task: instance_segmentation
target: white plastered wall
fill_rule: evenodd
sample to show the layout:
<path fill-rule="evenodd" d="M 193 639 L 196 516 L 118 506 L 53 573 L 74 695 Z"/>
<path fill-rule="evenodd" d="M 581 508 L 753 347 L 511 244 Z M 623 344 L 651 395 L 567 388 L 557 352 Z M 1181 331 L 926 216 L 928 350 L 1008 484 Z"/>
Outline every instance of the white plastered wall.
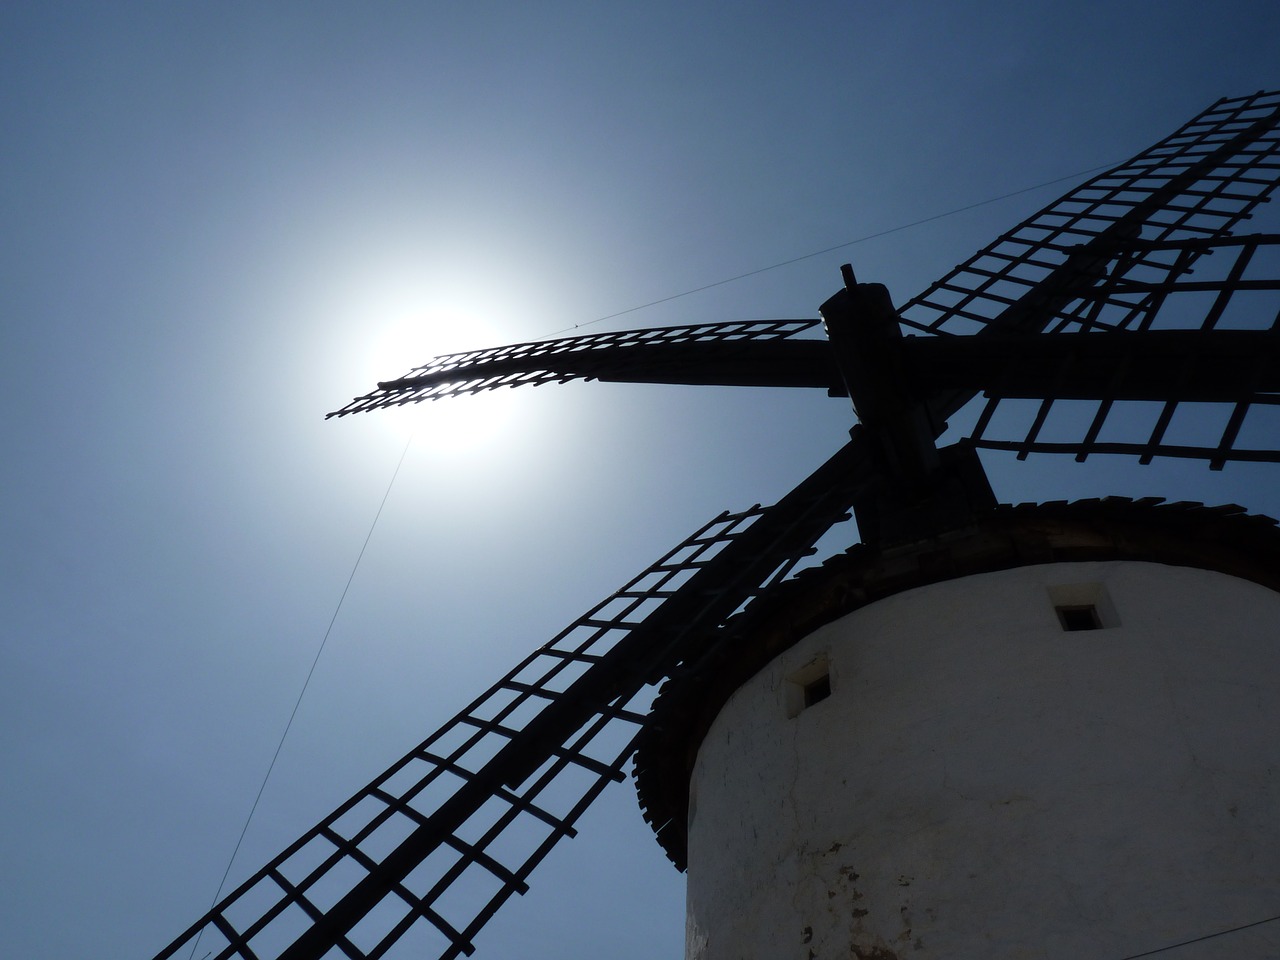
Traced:
<path fill-rule="evenodd" d="M 1044 565 L 979 575 L 912 590 L 856 611 L 814 633 L 771 663 L 731 697 L 701 745 L 691 782 L 687 957 L 702 960 L 765 958 L 1020 958 L 1114 960 L 1280 913 L 1280 593 L 1211 571 L 1118 561 Z M 1279 922 L 1182 950 L 1186 959 L 1280 955 Z M 793 678 L 805 681 L 825 657 L 832 695 L 796 714 Z M 1103 629 L 1064 632 L 1054 603 L 1097 603 Z"/>

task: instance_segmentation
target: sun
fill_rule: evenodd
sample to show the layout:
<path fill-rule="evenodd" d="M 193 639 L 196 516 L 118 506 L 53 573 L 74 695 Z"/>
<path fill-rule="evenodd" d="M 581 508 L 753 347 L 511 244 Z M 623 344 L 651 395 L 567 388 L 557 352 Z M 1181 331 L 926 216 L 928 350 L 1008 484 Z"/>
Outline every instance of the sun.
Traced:
<path fill-rule="evenodd" d="M 456 309 L 434 308 L 408 314 L 387 322 L 368 339 L 366 356 L 361 364 L 369 390 L 378 382 L 395 379 L 441 355 L 502 344 L 503 340 L 481 319 Z M 376 417 L 384 428 L 435 451 L 457 454 L 491 447 L 509 422 L 513 408 L 505 389 L 470 395 L 432 400 L 379 410 Z"/>

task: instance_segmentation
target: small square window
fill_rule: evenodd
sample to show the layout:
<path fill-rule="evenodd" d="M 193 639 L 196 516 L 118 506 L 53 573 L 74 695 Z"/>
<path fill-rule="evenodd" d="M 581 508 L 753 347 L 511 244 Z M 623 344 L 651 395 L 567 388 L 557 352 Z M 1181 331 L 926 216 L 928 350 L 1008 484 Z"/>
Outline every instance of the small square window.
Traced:
<path fill-rule="evenodd" d="M 803 704 L 807 708 L 829 697 L 831 693 L 831 686 L 829 673 L 823 675 L 803 685 Z"/>
<path fill-rule="evenodd" d="M 1064 605 L 1055 608 L 1064 631 L 1076 631 L 1100 629 L 1102 625 L 1096 607 L 1092 605 Z"/>
<path fill-rule="evenodd" d="M 832 692 L 832 684 L 830 663 L 826 654 L 821 654 L 803 667 L 786 677 L 784 685 L 784 699 L 787 716 L 794 718 L 807 709 L 830 697 Z"/>
<path fill-rule="evenodd" d="M 1065 631 L 1104 630 L 1121 626 L 1117 610 L 1105 585 L 1100 582 L 1084 582 L 1048 585 L 1049 600 L 1061 629 Z"/>

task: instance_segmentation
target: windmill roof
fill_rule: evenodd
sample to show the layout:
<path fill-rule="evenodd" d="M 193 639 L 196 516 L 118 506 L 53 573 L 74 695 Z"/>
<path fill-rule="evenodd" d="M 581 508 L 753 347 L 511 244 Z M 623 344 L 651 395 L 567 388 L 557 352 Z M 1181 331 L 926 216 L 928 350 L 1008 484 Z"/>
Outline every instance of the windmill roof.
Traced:
<path fill-rule="evenodd" d="M 852 611 L 905 590 L 970 575 L 1045 563 L 1106 560 L 1140 560 L 1218 571 L 1280 590 L 1280 528 L 1273 518 L 1250 514 L 1240 505 L 1208 506 L 1200 503 L 1111 497 L 1099 499 L 1001 505 L 970 528 L 882 551 L 861 543 L 763 594 L 720 630 L 701 658 L 684 666 L 664 682 L 636 751 L 635 777 L 640 806 L 662 847 L 678 869 L 685 869 L 689 779 L 702 739 L 729 696 L 773 658 L 820 627 Z"/>

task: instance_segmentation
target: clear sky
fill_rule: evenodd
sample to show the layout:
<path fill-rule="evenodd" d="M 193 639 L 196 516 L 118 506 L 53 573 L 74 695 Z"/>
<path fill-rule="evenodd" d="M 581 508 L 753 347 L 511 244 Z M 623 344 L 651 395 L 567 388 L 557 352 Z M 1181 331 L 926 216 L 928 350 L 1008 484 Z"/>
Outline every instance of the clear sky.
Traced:
<path fill-rule="evenodd" d="M 718 511 L 776 499 L 839 445 L 850 422 L 847 404 L 823 396 L 582 384 L 434 405 L 414 427 L 391 415 L 323 422 L 322 414 L 437 352 L 538 338 L 682 291 L 1127 157 L 1221 97 L 1280 86 L 1280 4 L 1258 2 L 518 3 L 6 3 L 0 11 L 0 366 L 0 570 L 0 941 L 14 958 L 148 958 L 208 908 L 264 772 L 408 436 L 417 432 L 233 870 L 236 883 L 407 750 L 520 658 Z M 674 957 L 683 949 L 683 883 L 644 830 L 630 785 L 617 786 L 478 941 L 482 957 Z M 593 325 L 588 330 L 815 314 L 848 259 L 901 302 L 1075 180 Z M 991 462 L 998 495 L 1012 501 L 1120 494 L 1230 502 L 1280 514 L 1275 472 L 1101 461 Z M 464 432 L 433 424 L 456 413 Z"/>

